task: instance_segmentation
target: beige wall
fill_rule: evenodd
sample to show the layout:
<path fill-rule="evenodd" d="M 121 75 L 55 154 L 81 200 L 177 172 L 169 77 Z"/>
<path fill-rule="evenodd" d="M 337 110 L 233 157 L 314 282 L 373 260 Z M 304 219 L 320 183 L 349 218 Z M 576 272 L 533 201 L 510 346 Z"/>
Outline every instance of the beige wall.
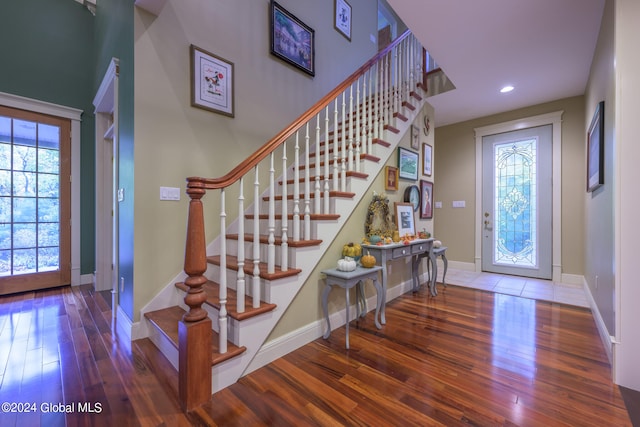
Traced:
<path fill-rule="evenodd" d="M 436 202 L 441 200 L 443 208 L 434 210 L 437 222 L 434 234 L 448 246 L 447 254 L 448 260 L 473 265 L 474 261 L 475 226 L 480 222 L 475 218 L 476 176 L 476 153 L 474 128 L 485 126 L 552 112 L 563 111 L 562 124 L 562 273 L 580 275 L 584 273 L 584 221 L 583 206 L 585 181 L 584 172 L 584 97 L 578 96 L 447 126 L 435 128 L 435 138 L 438 148 L 435 152 L 434 164 L 438 167 L 438 182 L 434 190 Z M 466 208 L 452 208 L 452 201 L 465 201 Z"/>
<path fill-rule="evenodd" d="M 324 284 L 323 276 L 320 272 L 325 269 L 334 268 L 341 257 L 342 248 L 344 244 L 351 242 L 360 242 L 364 236 L 364 225 L 371 197 L 365 196 L 354 211 L 337 238 L 330 247 L 296 297 L 292 302 L 267 341 L 273 340 L 322 319 L 321 295 Z M 374 190 L 378 193 L 385 193 L 389 199 L 389 205 L 393 210 L 394 202 L 402 202 L 404 189 L 415 182 L 400 180 L 398 191 L 384 191 L 384 173 L 380 173 L 372 183 L 368 191 L 372 195 Z M 389 263 L 388 287 L 390 289 L 410 279 L 411 275 L 410 265 L 403 259 Z M 334 290 L 330 296 L 329 305 L 329 314 L 345 309 L 344 293 Z M 435 219 L 431 220 L 421 219 L 416 214 L 416 226 L 418 230 L 425 229 L 432 233 Z M 421 125 L 421 118 L 426 114 L 433 118 L 433 107 L 426 103 L 421 113 L 414 121 L 417 126 Z M 421 135 L 420 143 L 424 142 L 433 146 L 435 151 L 433 131 L 427 136 Z M 399 145 L 411 149 L 410 131 L 406 133 Z M 435 166 L 431 177 L 422 176 L 418 178 L 433 182 L 437 172 Z M 390 166 L 397 166 L 397 157 L 392 155 L 386 164 Z M 373 286 L 367 285 L 367 295 L 374 295 Z"/>
<path fill-rule="evenodd" d="M 615 277 L 613 266 L 614 262 L 614 189 L 615 163 L 614 159 L 615 149 L 615 80 L 614 57 L 614 2 L 608 1 L 605 6 L 597 44 L 595 50 L 585 97 L 585 136 L 599 101 L 605 101 L 604 111 L 605 149 L 604 159 L 605 165 L 604 185 L 590 193 L 586 193 L 583 203 L 585 215 L 585 278 L 600 313 L 610 335 L 615 335 L 615 315 L 614 311 Z"/>
<path fill-rule="evenodd" d="M 376 35 L 377 11 L 367 0 L 349 0 L 352 7 L 352 38 L 351 43 L 333 28 L 333 4 L 308 0 L 280 0 L 280 4 L 315 30 L 316 77 L 312 78 L 271 55 L 269 51 L 269 0 L 200 0 L 188 1 L 168 0 L 158 17 L 136 8 L 135 19 L 135 270 L 134 321 L 138 319 L 140 309 L 182 270 L 188 200 L 184 194 L 179 202 L 159 202 L 159 186 L 184 187 L 187 176 L 219 177 L 225 174 L 302 113 L 375 54 L 377 45 L 370 41 L 370 34 Z M 190 106 L 189 47 L 191 43 L 234 63 L 235 118 L 231 118 Z M 205 199 L 205 209 L 213 214 L 206 216 L 207 242 L 219 234 L 218 195 Z M 228 212 L 229 222 L 235 218 L 233 205 Z M 134 165 L 120 165 L 125 169 Z"/>

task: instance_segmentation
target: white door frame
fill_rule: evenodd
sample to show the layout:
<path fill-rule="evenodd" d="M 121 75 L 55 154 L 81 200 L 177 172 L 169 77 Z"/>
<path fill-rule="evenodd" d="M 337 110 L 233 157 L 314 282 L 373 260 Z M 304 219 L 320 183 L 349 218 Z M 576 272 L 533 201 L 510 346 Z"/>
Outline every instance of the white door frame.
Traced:
<path fill-rule="evenodd" d="M 119 61 L 113 57 L 93 101 L 95 109 L 95 146 L 96 230 L 95 291 L 110 290 L 116 296 L 118 289 L 117 283 L 118 271 L 118 235 L 117 231 L 118 205 L 116 198 L 117 177 L 118 141 L 118 67 Z"/>
<path fill-rule="evenodd" d="M 75 286 L 91 282 L 91 274 L 81 278 L 80 259 L 80 157 L 81 135 L 81 118 L 82 110 L 6 93 L 0 92 L 0 104 L 9 107 L 69 119 L 71 123 L 71 285 Z"/>
<path fill-rule="evenodd" d="M 476 192 L 475 203 L 476 207 L 475 218 L 475 270 L 479 273 L 482 269 L 482 228 L 483 224 L 482 207 L 482 175 L 483 171 L 482 152 L 482 140 L 484 136 L 551 124 L 553 125 L 552 134 L 552 228 L 552 280 L 560 282 L 562 278 L 562 248 L 561 229 L 562 209 L 561 202 L 562 182 L 561 178 L 562 150 L 562 137 L 561 128 L 563 111 L 556 112 L 480 127 L 474 129 L 476 142 Z"/>

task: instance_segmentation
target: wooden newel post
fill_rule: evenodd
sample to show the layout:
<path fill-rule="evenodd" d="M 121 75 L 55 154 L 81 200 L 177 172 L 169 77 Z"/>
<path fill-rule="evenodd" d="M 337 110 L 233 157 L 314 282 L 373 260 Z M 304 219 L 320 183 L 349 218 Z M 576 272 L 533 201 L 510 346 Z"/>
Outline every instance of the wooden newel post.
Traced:
<path fill-rule="evenodd" d="M 207 296 L 202 286 L 206 283 L 207 279 L 204 275 L 207 267 L 203 208 L 201 200 L 205 193 L 205 189 L 195 188 L 188 188 L 187 193 L 190 197 L 185 254 L 184 270 L 188 277 L 185 282 L 189 289 L 184 299 L 185 303 L 190 309 L 183 317 L 179 325 L 179 397 L 182 408 L 186 411 L 192 410 L 211 399 L 212 391 L 212 368 L 211 364 L 212 348 L 212 323 L 202 305 L 206 300 Z"/>
<path fill-rule="evenodd" d="M 205 193 L 205 189 L 195 188 L 188 188 L 187 193 L 191 198 L 189 206 L 185 253 L 184 270 L 188 277 L 184 282 L 189 288 L 184 300 L 185 304 L 190 307 L 189 312 L 185 315 L 183 320 L 189 322 L 199 321 L 207 317 L 207 312 L 202 308 L 202 304 L 206 301 L 207 296 L 202 287 L 208 281 L 204 275 L 207 269 L 203 206 L 201 200 Z"/>

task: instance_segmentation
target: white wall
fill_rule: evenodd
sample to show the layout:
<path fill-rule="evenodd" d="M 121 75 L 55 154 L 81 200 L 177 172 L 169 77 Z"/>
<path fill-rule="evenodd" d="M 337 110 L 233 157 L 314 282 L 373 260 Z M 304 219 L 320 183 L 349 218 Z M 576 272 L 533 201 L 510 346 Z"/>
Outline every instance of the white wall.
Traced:
<path fill-rule="evenodd" d="M 616 269 L 616 292 L 615 299 L 617 312 L 616 337 L 618 344 L 614 348 L 614 379 L 617 384 L 640 391 L 640 370 L 637 365 L 640 355 L 640 311 L 637 306 L 640 299 L 640 282 L 638 278 L 638 242 L 640 242 L 640 227 L 638 223 L 638 213 L 640 209 L 638 186 L 640 179 L 640 168 L 637 163 L 640 158 L 640 145 L 638 141 L 638 120 L 640 113 L 640 57 L 638 53 L 638 40 L 640 40 L 640 3 L 635 0 L 616 0 L 615 5 L 615 54 L 616 98 L 615 102 L 616 180 L 615 208 L 616 212 L 616 245 L 615 249 Z"/>

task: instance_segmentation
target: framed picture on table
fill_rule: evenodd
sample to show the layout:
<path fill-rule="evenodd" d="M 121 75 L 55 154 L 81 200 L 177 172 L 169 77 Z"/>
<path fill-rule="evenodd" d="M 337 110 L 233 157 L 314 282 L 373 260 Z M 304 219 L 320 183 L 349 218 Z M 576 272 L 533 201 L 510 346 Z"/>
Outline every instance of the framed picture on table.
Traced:
<path fill-rule="evenodd" d="M 395 214 L 396 224 L 398 232 L 401 237 L 406 235 L 415 236 L 415 222 L 413 206 L 411 203 L 400 203 L 396 202 L 394 205 L 395 209 Z"/>

